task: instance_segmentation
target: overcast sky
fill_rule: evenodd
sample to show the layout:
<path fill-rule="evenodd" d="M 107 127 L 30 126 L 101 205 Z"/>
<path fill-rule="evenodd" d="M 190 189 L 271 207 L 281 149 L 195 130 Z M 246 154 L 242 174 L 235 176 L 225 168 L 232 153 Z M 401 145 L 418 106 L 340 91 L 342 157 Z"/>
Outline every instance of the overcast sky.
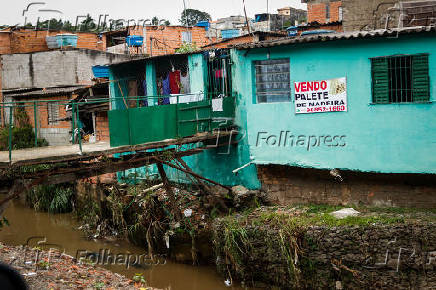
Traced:
<path fill-rule="evenodd" d="M 109 14 L 108 19 L 147 19 L 155 16 L 162 18 L 169 19 L 172 24 L 177 24 L 183 9 L 183 0 L 119 0 L 117 1 L 109 0 L 36 0 L 32 1 L 28 0 L 1 0 L 3 5 L 0 11 L 0 24 L 12 25 L 24 23 L 23 11 L 31 3 L 44 2 L 45 4 L 32 5 L 26 13 L 29 21 L 34 23 L 39 15 L 41 19 L 59 18 L 72 20 L 74 25 L 77 16 L 89 14 L 94 18 L 98 20 L 100 14 Z M 233 15 L 243 15 L 243 9 L 242 0 L 185 0 L 188 8 L 196 9 L 207 12 L 215 19 Z M 249 17 L 253 17 L 257 13 L 262 13 L 267 11 L 267 0 L 245 0 L 247 9 L 247 13 Z M 269 11 L 276 13 L 278 8 L 289 6 L 306 9 L 306 4 L 301 4 L 301 0 L 269 0 Z M 63 14 L 52 12 L 41 12 L 40 9 L 47 10 L 60 10 Z"/>

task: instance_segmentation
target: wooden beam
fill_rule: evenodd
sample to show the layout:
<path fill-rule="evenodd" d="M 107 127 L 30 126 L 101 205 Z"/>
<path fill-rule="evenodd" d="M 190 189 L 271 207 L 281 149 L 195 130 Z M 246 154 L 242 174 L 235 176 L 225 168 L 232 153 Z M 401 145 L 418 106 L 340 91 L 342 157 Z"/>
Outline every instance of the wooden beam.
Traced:
<path fill-rule="evenodd" d="M 230 132 L 220 132 L 222 133 L 206 134 L 201 134 L 191 137 L 179 139 L 174 139 L 131 146 L 131 145 L 102 150 L 87 152 L 83 152 L 82 155 L 78 154 L 68 154 L 61 156 L 54 156 L 41 158 L 37 158 L 17 161 L 10 164 L 7 162 L 0 162 L 0 168 L 6 169 L 32 165 L 61 163 L 75 161 L 89 160 L 94 158 L 103 156 L 107 157 L 119 153 L 143 151 L 154 149 L 159 149 L 171 146 L 199 143 L 223 137 L 230 136 Z M 226 144 L 221 144 L 219 146 L 228 145 Z"/>
<path fill-rule="evenodd" d="M 221 187 L 231 192 L 232 190 L 231 188 L 216 182 L 207 178 L 201 176 L 187 169 L 184 169 L 169 162 L 164 161 L 158 158 L 159 157 L 154 157 L 158 160 L 157 161 L 168 166 L 176 169 L 186 173 L 203 180 Z"/>
<path fill-rule="evenodd" d="M 168 179 L 165 171 L 161 162 L 156 163 L 160 175 L 164 186 L 166 191 L 169 198 L 171 209 L 173 215 L 177 221 L 181 220 L 181 214 L 177 204 L 174 192 Z"/>

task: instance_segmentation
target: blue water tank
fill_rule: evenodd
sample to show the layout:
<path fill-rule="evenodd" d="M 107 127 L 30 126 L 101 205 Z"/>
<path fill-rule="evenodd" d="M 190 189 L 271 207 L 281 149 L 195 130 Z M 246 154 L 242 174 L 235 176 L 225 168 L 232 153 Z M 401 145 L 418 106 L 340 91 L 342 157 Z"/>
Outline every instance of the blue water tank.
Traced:
<path fill-rule="evenodd" d="M 109 78 L 109 68 L 110 67 L 106 66 L 97 65 L 92 67 L 92 70 L 95 78 Z"/>
<path fill-rule="evenodd" d="M 143 44 L 144 38 L 141 36 L 131 35 L 126 38 L 126 42 L 128 46 L 133 47 L 141 47 Z"/>
<path fill-rule="evenodd" d="M 195 25 L 198 27 L 205 27 L 205 30 L 208 31 L 208 30 L 210 26 L 210 25 L 209 21 L 200 21 Z"/>
<path fill-rule="evenodd" d="M 298 36 L 298 26 L 291 26 L 287 28 L 287 34 L 289 37 L 293 37 Z"/>
<path fill-rule="evenodd" d="M 77 47 L 78 36 L 74 34 L 57 34 L 56 37 L 56 42 L 57 40 L 58 47 L 65 47 L 69 46 L 73 47 Z"/>

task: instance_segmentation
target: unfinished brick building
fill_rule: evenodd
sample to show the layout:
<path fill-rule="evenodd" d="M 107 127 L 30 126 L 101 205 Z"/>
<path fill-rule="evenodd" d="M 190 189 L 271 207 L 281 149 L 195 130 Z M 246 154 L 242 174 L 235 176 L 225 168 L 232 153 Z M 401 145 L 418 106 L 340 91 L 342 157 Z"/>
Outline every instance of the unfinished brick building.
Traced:
<path fill-rule="evenodd" d="M 397 28 L 434 25 L 436 22 L 436 0 L 430 0 L 425 1 L 421 0 L 401 1 L 377 0 L 344 0 L 340 1 L 324 0 L 302 0 L 302 3 L 308 3 L 308 22 L 328 23 L 337 21 L 342 22 L 344 31 L 355 31 Z"/>
<path fill-rule="evenodd" d="M 136 35 L 137 36 L 141 36 L 145 39 L 142 47 L 136 48 L 129 48 L 129 54 L 143 54 L 153 56 L 169 54 L 172 54 L 185 43 L 191 43 L 198 48 L 211 43 L 216 42 L 216 38 L 211 37 L 207 37 L 207 32 L 205 27 L 166 26 L 135 26 L 124 30 L 107 32 L 106 35 L 106 45 L 111 53 L 114 48 L 114 52 L 125 53 L 125 43 L 124 39 L 128 36 Z M 116 45 L 115 39 L 120 39 L 123 40 Z"/>
<path fill-rule="evenodd" d="M 342 21 L 343 16 L 342 11 L 342 1 L 322 0 L 302 0 L 301 3 L 307 3 L 308 17 L 308 23 L 316 22 L 322 24 L 334 22 L 338 22 Z"/>
<path fill-rule="evenodd" d="M 72 32 L 60 31 L 45 31 L 22 28 L 8 29 L 0 31 L 0 54 L 28 53 L 37 52 L 48 51 L 50 50 L 47 45 L 46 36 L 55 36 L 59 34 L 69 34 Z M 104 34 L 100 34 L 87 32 L 74 32 L 74 34 L 78 36 L 77 43 L 77 48 L 89 49 L 102 51 L 106 51 L 106 37 Z"/>

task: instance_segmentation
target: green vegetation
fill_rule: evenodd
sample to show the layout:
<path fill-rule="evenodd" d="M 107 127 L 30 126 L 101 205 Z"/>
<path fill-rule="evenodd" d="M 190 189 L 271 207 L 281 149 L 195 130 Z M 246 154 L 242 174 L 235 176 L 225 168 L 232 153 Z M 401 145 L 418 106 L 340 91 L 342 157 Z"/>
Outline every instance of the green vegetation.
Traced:
<path fill-rule="evenodd" d="M 277 259 L 284 261 L 287 265 L 285 271 L 277 275 L 274 279 L 278 277 L 293 284 L 296 288 L 300 287 L 302 281 L 307 280 L 307 274 L 313 272 L 316 266 L 306 255 L 308 251 L 316 251 L 320 245 L 307 235 L 308 228 L 319 226 L 326 229 L 339 227 L 352 228 L 356 227 L 363 228 L 383 225 L 404 224 L 414 220 L 414 216 L 406 217 L 403 213 L 418 213 L 424 211 L 415 209 L 396 209 L 362 208 L 357 209 L 363 214 L 356 216 L 352 216 L 341 219 L 335 218 L 331 213 L 344 207 L 321 205 L 312 205 L 308 206 L 259 208 L 255 210 L 247 210 L 241 214 L 236 214 L 219 219 L 214 232 L 214 243 L 216 255 L 225 259 L 224 268 L 219 270 L 229 276 L 234 275 L 247 282 L 264 274 L 270 280 L 272 276 L 261 272 L 253 274 L 253 264 L 252 255 L 259 256 L 258 247 L 266 245 L 267 250 L 264 255 L 268 256 L 272 263 L 278 263 Z M 434 217 L 434 211 L 425 211 L 429 219 Z M 278 281 L 279 286 L 284 281 Z M 419 216 L 420 221 L 424 219 Z"/>
<path fill-rule="evenodd" d="M 199 50 L 199 49 L 196 44 L 197 43 L 190 43 L 186 42 L 182 44 L 180 48 L 176 49 L 176 53 L 184 54 L 185 53 L 191 53 Z"/>
<path fill-rule="evenodd" d="M 143 274 L 139 273 L 137 273 L 133 276 L 132 280 L 135 282 L 140 283 L 146 283 L 146 281 L 144 277 L 143 278 Z"/>
<path fill-rule="evenodd" d="M 14 111 L 14 125 L 12 129 L 12 150 L 30 148 L 35 147 L 35 134 L 33 129 L 30 123 L 29 118 L 23 107 L 17 107 Z M 4 127 L 0 128 L 0 151 L 5 151 L 9 149 L 9 125 Z M 37 147 L 48 146 L 48 142 L 44 139 L 37 139 Z"/>
<path fill-rule="evenodd" d="M 204 12 L 194 9 L 186 9 L 182 12 L 181 16 L 180 23 L 185 26 L 193 26 L 197 24 L 198 22 L 203 21 L 207 21 L 212 19 L 210 15 L 208 13 Z"/>
<path fill-rule="evenodd" d="M 27 203 L 32 206 L 35 210 L 42 211 L 46 211 L 52 213 L 65 213 L 73 211 L 73 199 L 74 193 L 73 186 L 69 184 L 64 184 L 62 185 L 44 185 L 38 186 L 27 192 L 26 199 Z"/>
<path fill-rule="evenodd" d="M 103 289 L 107 286 L 106 285 L 104 282 L 98 281 L 99 282 L 95 282 L 94 287 L 96 289 Z"/>

